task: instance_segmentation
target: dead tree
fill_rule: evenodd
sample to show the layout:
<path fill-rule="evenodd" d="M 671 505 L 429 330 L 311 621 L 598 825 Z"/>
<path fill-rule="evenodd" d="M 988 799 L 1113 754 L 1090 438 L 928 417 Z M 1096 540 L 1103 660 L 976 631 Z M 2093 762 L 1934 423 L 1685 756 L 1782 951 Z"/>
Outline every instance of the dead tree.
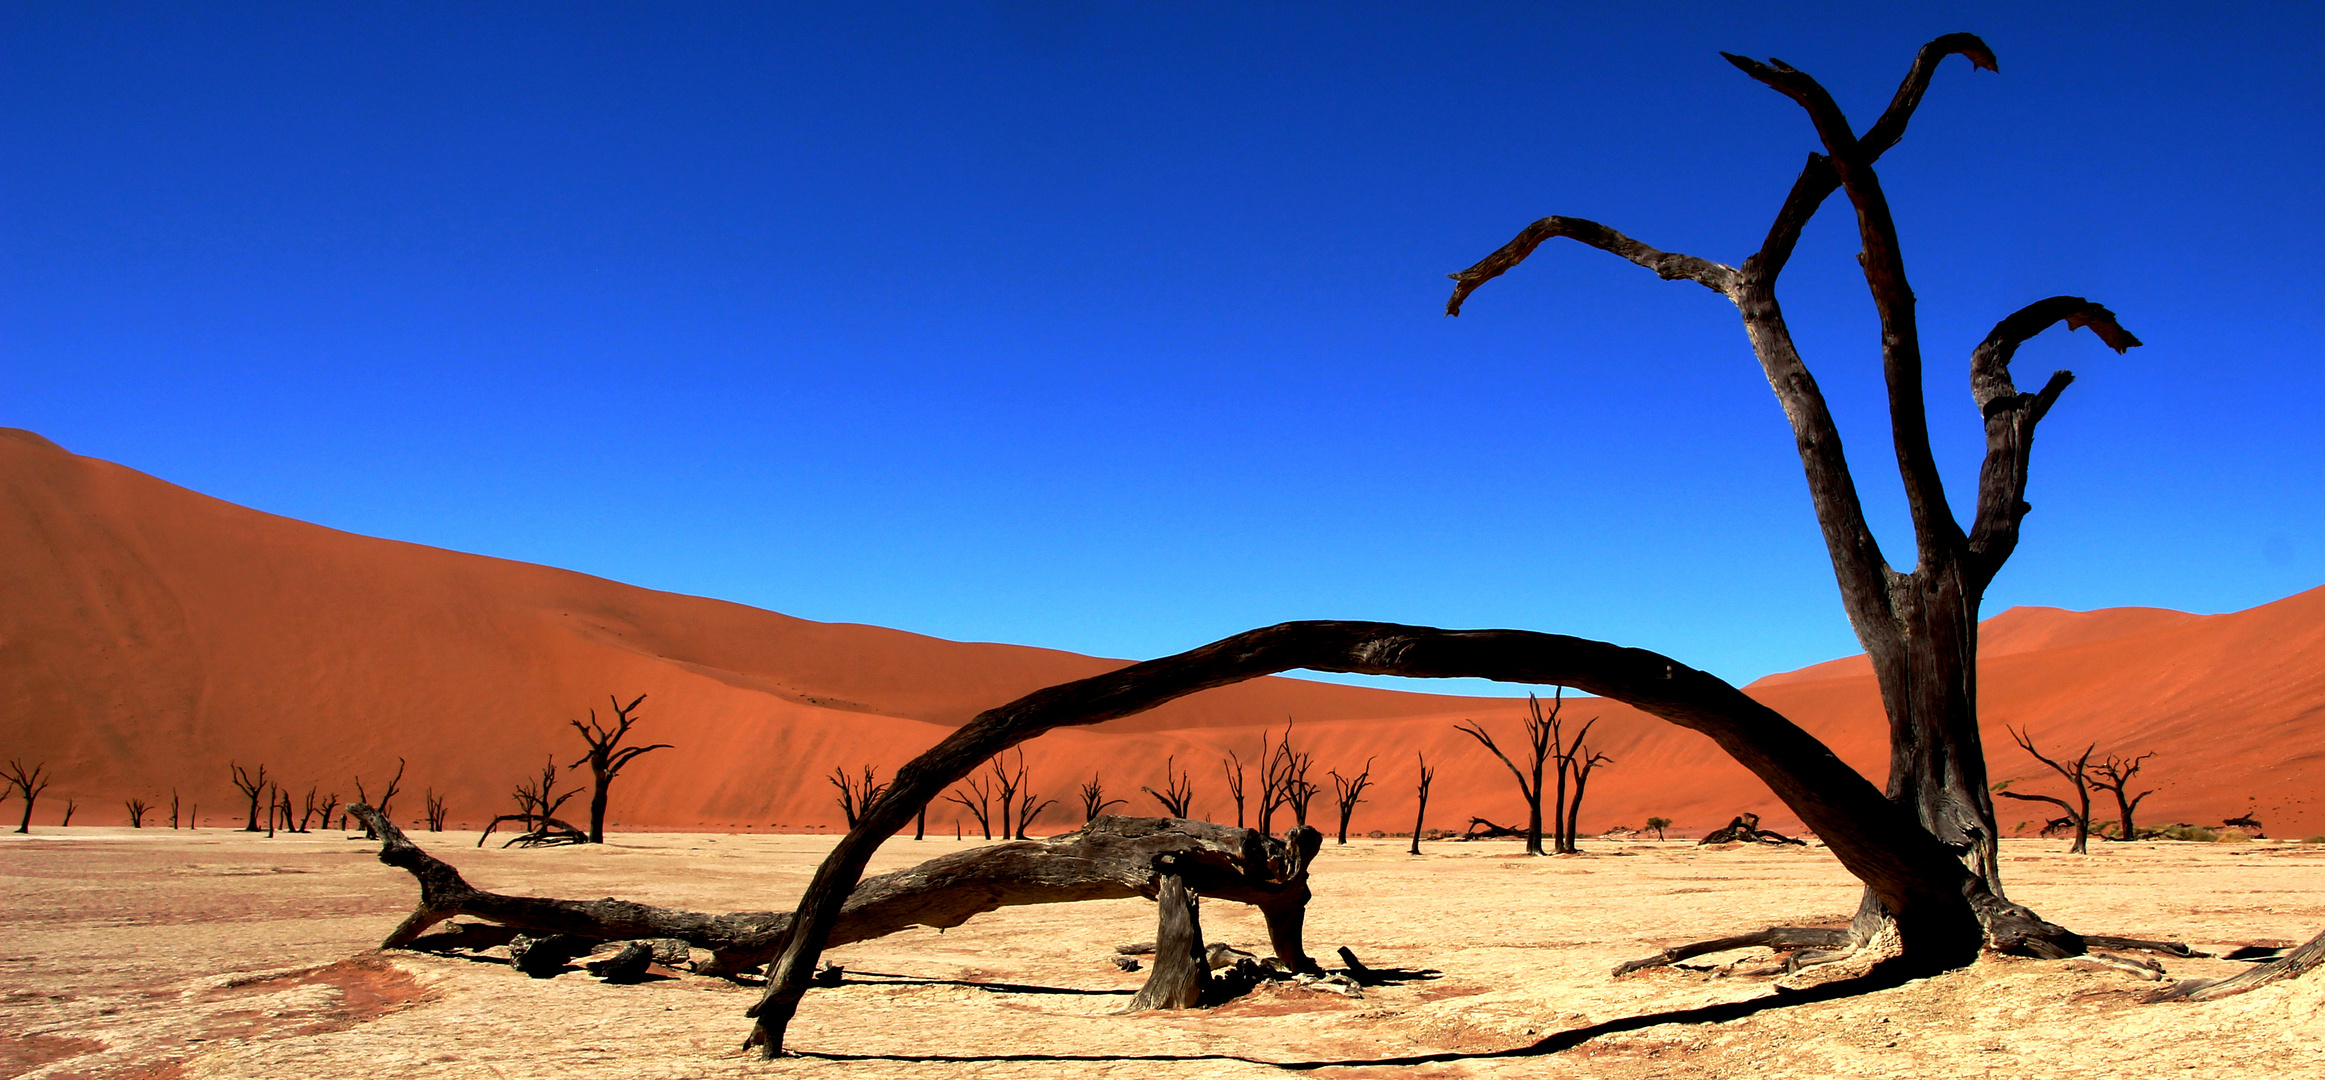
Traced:
<path fill-rule="evenodd" d="M 1289 752 L 1288 736 L 1282 747 L 1286 758 L 1284 797 L 1293 812 L 1296 826 L 1307 826 L 1309 805 L 1321 788 L 1307 779 L 1313 760 L 1311 754 Z"/>
<path fill-rule="evenodd" d="M 1424 755 L 1416 753 L 1418 767 L 1416 823 L 1413 830 L 1409 853 L 1413 855 L 1421 854 L 1419 845 L 1425 821 L 1426 807 L 1435 770 L 1428 766 Z"/>
<path fill-rule="evenodd" d="M 512 797 L 518 808 L 516 813 L 499 815 L 490 820 L 476 842 L 479 848 L 502 822 L 517 821 L 525 830 L 504 843 L 504 847 L 521 846 L 530 847 L 587 842 L 587 833 L 555 816 L 564 803 L 580 793 L 578 787 L 561 793 L 556 791 L 558 770 L 553 755 L 545 756 L 544 767 L 538 775 L 519 782 L 512 790 Z"/>
<path fill-rule="evenodd" d="M 854 887 L 827 939 L 834 945 L 867 940 L 919 925 L 947 929 L 999 907 L 1157 896 L 1164 864 L 1175 868 L 1185 887 L 1200 896 L 1253 905 L 1262 913 L 1276 957 L 1294 971 L 1316 971 L 1302 940 L 1309 867 L 1319 850 L 1322 835 L 1306 828 L 1280 840 L 1200 821 L 1102 816 L 1075 833 L 1041 841 L 1015 841 L 951 853 L 909 869 L 867 879 Z M 421 890 L 415 909 L 381 944 L 382 948 L 414 947 L 431 927 L 456 916 L 472 917 L 531 934 L 565 934 L 601 942 L 673 937 L 714 954 L 701 972 L 729 976 L 750 971 L 777 955 L 790 939 L 791 913 L 743 912 L 716 915 L 663 908 L 610 898 L 585 901 L 503 895 L 475 889 L 454 868 L 424 851 L 375 810 L 357 803 L 349 812 L 380 832 L 380 861 L 412 872 Z"/>
<path fill-rule="evenodd" d="M 578 720 L 570 721 L 589 746 L 589 750 L 567 768 L 576 768 L 585 762 L 590 765 L 593 776 L 588 843 L 602 843 L 609 787 L 619 771 L 637 757 L 656 749 L 669 748 L 670 743 L 620 749 L 619 744 L 636 720 L 635 712 L 645 695 L 641 694 L 626 706 L 610 695 L 616 723 L 611 729 L 601 724 L 594 709 L 589 710 L 589 723 L 586 727 Z"/>
<path fill-rule="evenodd" d="M 1080 796 L 1085 815 L 1085 824 L 1106 813 L 1106 808 L 1112 805 L 1126 805 L 1126 800 L 1118 799 L 1105 799 L 1103 787 L 1098 773 L 1094 772 L 1092 780 L 1080 786 Z"/>
<path fill-rule="evenodd" d="M 2019 919 L 2021 910 L 2003 901 L 1993 807 L 1978 730 L 1974 672 L 1979 607 L 1985 590 L 2020 540 L 2033 432 L 2074 376 L 2057 371 L 2036 394 L 2019 392 L 2008 364 L 2021 344 L 2056 323 L 2088 328 L 2117 353 L 2140 344 L 2104 306 L 2079 297 L 2059 296 L 2037 301 L 2002 319 L 1969 356 L 1970 390 L 1987 434 L 1973 521 L 1966 531 L 1955 518 L 1940 481 L 1926 421 L 1921 343 L 1896 228 L 1874 163 L 1900 139 L 1942 59 L 1957 54 L 1992 71 L 1992 52 L 1973 34 L 1949 34 L 1924 45 L 1881 118 L 1859 135 L 1825 88 L 1789 65 L 1728 56 L 1730 63 L 1803 107 L 1824 149 L 1809 156 L 1760 248 L 1737 267 L 1655 249 L 1595 222 L 1558 216 L 1539 220 L 1498 251 L 1460 274 L 1447 311 L 1455 314 L 1473 290 L 1527 258 L 1543 240 L 1562 236 L 1630 260 L 1666 278 L 1699 284 L 1737 305 L 1749 341 L 1789 421 L 1846 611 L 1876 675 L 1892 735 L 1888 797 L 1906 808 L 1979 879 L 1981 920 Z M 1908 572 L 1892 570 L 1867 523 L 1835 422 L 1784 321 L 1775 286 L 1808 220 L 1835 191 L 1845 191 L 1855 213 L 1861 268 L 1882 327 L 1881 350 L 1893 445 L 1916 539 Z M 1861 941 L 1890 916 L 1868 895 L 1855 926 Z"/>
<path fill-rule="evenodd" d="M 2140 803 L 2149 795 L 2154 793 L 2153 788 L 2127 798 L 2126 788 L 2139 772 L 2145 760 L 2155 754 L 2151 753 L 2129 758 L 2123 758 L 2111 755 L 2092 768 L 2091 784 L 2114 795 L 2118 810 L 2118 827 L 2114 840 L 2125 841 L 2138 839 L 2134 821 L 2134 813 Z"/>
<path fill-rule="evenodd" d="M 1222 763 L 1229 792 L 1236 809 L 1236 826 L 1240 828 L 1245 827 L 1245 784 L 1246 774 L 1244 765 L 1233 751 L 1229 751 L 1228 761 Z"/>
<path fill-rule="evenodd" d="M 991 790 L 982 776 L 965 777 L 964 786 L 976 797 L 974 803 L 958 789 L 945 795 L 945 799 L 958 803 L 976 819 L 986 840 L 992 840 L 990 804 Z"/>
<path fill-rule="evenodd" d="M 1287 717 L 1287 725 L 1281 743 L 1271 745 L 1267 734 L 1263 731 L 1261 787 L 1258 796 L 1258 829 L 1264 835 L 1273 835 L 1272 821 L 1275 810 L 1287 800 L 1287 791 L 1291 782 L 1290 772 L 1292 763 L 1288 748 L 1292 721 Z"/>
<path fill-rule="evenodd" d="M 2038 394 L 2018 393 L 2007 367 L 2020 344 L 2057 322 L 2091 329 L 2118 352 L 2138 344 L 2103 306 L 2076 297 L 2050 297 L 2004 318 L 1970 356 L 1972 395 L 1988 435 L 1974 524 L 1965 532 L 1954 519 L 1940 487 L 1925 424 L 1919 339 L 1892 218 L 1872 165 L 1900 138 L 1942 58 L 1958 53 L 1993 69 L 1993 55 L 1975 36 L 1955 33 L 1924 46 L 1883 116 L 1859 136 L 1821 85 L 1790 66 L 1729 59 L 1805 107 L 1826 150 L 1810 155 L 1762 245 L 1740 268 L 1656 250 L 1591 221 L 1547 217 L 1457 278 L 1450 314 L 1481 284 L 1520 263 L 1545 239 L 1561 235 L 1621 256 L 1669 278 L 1693 281 L 1733 302 L 1792 429 L 1846 608 L 1874 669 L 1891 727 L 1892 763 L 1886 797 L 1799 727 L 1718 679 L 1647 651 L 1524 631 L 1450 631 L 1375 623 L 1299 622 L 1254 630 L 1187 652 L 1043 690 L 982 713 L 903 768 L 886 796 L 831 851 L 797 904 L 795 932 L 771 973 L 748 1041 L 769 1057 L 782 1052 L 783 1038 L 848 897 L 878 844 L 928 801 L 992 755 L 1050 729 L 1130 716 L 1188 693 L 1292 669 L 1424 677 L 1462 676 L 1575 687 L 1707 734 L 1768 785 L 1868 888 L 1848 940 L 1861 943 L 1886 924 L 1903 947 L 1886 972 L 1937 971 L 1967 963 L 1984 947 L 2052 957 L 2081 951 L 2082 939 L 2003 897 L 1973 689 L 1977 612 L 1985 588 L 2018 542 L 2032 434 L 2072 377 L 2057 373 Z M 1855 210 L 1867 282 L 1883 324 L 1882 350 L 1895 448 L 1913 517 L 1917 555 L 1908 574 L 1890 569 L 1865 519 L 1833 419 L 1785 324 L 1774 286 L 1808 221 L 1832 193 L 1845 189 Z"/>
<path fill-rule="evenodd" d="M 70 820 L 77 807 L 77 801 L 69 796 L 60 823 L 60 827 L 69 827 Z"/>
<path fill-rule="evenodd" d="M 171 795 L 169 826 L 172 830 L 180 829 L 180 805 L 178 791 L 173 787 Z"/>
<path fill-rule="evenodd" d="M 998 819 L 1002 832 L 1002 839 L 1014 839 L 1016 817 L 1012 805 L 1028 776 L 1021 750 L 1014 771 L 1007 766 L 1004 755 L 996 754 L 988 765 L 994 778 L 998 810 Z"/>
<path fill-rule="evenodd" d="M 860 779 L 848 775 L 843 768 L 836 768 L 827 779 L 840 793 L 836 801 L 842 809 L 846 823 L 851 829 L 857 822 L 861 810 L 869 806 L 887 785 L 876 782 L 874 769 L 869 764 L 863 767 Z"/>
<path fill-rule="evenodd" d="M 1541 834 L 1543 821 L 1544 763 L 1552 758 L 1557 741 L 1563 687 L 1560 687 L 1550 710 L 1545 714 L 1534 694 L 1528 696 L 1529 711 L 1524 723 L 1527 743 L 1528 767 L 1524 770 L 1504 752 L 1487 732 L 1474 719 L 1455 726 L 1476 740 L 1505 765 L 1516 780 L 1528 809 L 1528 823 L 1525 834 L 1527 855 L 1542 855 Z M 1564 789 L 1563 767 L 1561 763 L 1558 804 L 1554 807 L 1552 820 L 1555 828 L 1562 820 Z"/>
<path fill-rule="evenodd" d="M 1055 805 L 1055 800 L 1041 800 L 1036 793 L 1028 789 L 1021 794 L 1014 833 L 1014 839 L 1021 840 L 1029 839 L 1027 833 L 1032 823 L 1050 807 Z"/>
<path fill-rule="evenodd" d="M 2024 794 L 2003 789 L 2002 785 L 1997 785 L 1995 794 L 2015 800 L 2051 803 L 2060 808 L 2073 825 L 2074 833 L 2071 853 L 2086 854 L 2090 825 L 2090 760 L 2096 745 L 2089 746 L 2070 767 L 2037 751 L 2031 741 L 2030 732 L 2009 729 L 2016 743 L 2043 764 L 2058 773 L 2070 783 L 2078 800 L 2075 804 L 2048 795 Z"/>
<path fill-rule="evenodd" d="M 1159 792 L 1149 786 L 1141 788 L 1155 798 L 1169 817 L 1178 818 L 1188 818 L 1192 794 L 1191 774 L 1175 771 L 1175 755 L 1166 758 L 1166 789 Z"/>
<path fill-rule="evenodd" d="M 1355 805 L 1362 801 L 1361 792 L 1370 784 L 1369 774 L 1373 759 L 1368 758 L 1364 769 L 1353 777 L 1344 778 L 1335 770 L 1328 770 L 1329 777 L 1333 781 L 1338 818 L 1337 843 L 1346 845 L 1349 826 Z"/>
<path fill-rule="evenodd" d="M 392 799 L 399 789 L 401 780 L 406 768 L 406 761 L 399 756 L 398 769 L 388 783 L 376 802 L 371 799 L 359 774 L 354 777 L 354 783 L 357 788 L 359 801 L 375 806 L 382 815 L 392 815 L 391 805 Z M 376 839 L 368 824 L 366 824 L 366 837 Z"/>
<path fill-rule="evenodd" d="M 1578 854 L 1578 825 L 1579 813 L 1588 779 L 1597 766 L 1613 763 L 1611 758 L 1592 751 L 1579 741 L 1582 733 L 1578 733 L 1574 749 L 1568 757 L 1564 770 L 1572 774 L 1573 784 L 1572 795 L 1566 806 L 1562 837 L 1565 853 Z M 1584 733 L 1589 729 L 1586 723 Z"/>
<path fill-rule="evenodd" d="M 261 831 L 257 818 L 261 793 L 267 788 L 266 767 L 261 763 L 255 775 L 244 770 L 236 763 L 230 762 L 230 776 L 233 784 L 248 800 L 248 815 L 246 825 L 242 831 L 255 833 Z"/>
<path fill-rule="evenodd" d="M 339 797 L 336 791 L 324 796 L 319 800 L 317 796 L 319 785 L 311 787 L 305 798 L 305 804 L 301 812 L 299 831 L 304 832 L 309 831 L 310 816 L 324 828 L 329 828 L 333 809 L 337 806 Z"/>
<path fill-rule="evenodd" d="M 124 801 L 124 805 L 130 827 L 142 830 L 142 820 L 150 808 L 144 800 L 132 798 Z"/>
<path fill-rule="evenodd" d="M 425 816 L 429 832 L 441 832 L 447 815 L 447 811 L 444 799 L 434 794 L 431 786 L 424 794 L 425 808 Z"/>

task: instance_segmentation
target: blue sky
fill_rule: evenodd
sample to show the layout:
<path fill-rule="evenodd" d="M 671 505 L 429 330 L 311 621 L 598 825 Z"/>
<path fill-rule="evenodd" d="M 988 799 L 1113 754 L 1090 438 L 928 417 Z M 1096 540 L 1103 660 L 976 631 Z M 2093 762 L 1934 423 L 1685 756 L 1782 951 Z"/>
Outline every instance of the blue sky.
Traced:
<path fill-rule="evenodd" d="M 2041 430 L 2025 541 L 1986 607 L 2158 605 L 2212 613 L 2262 603 L 2325 582 L 2320 281 L 2325 18 L 2312 6 L 1781 5 L 463 5 L 7 5 L 0 21 L 0 421 L 234 502 L 354 531 L 535 562 L 817 618 L 1143 658 L 1288 618 L 1358 618 L 1563 631 L 1657 649 L 1739 681 L 1853 651 L 1784 424 L 1725 301 L 1581 247 L 1554 244 L 1445 319 L 1446 278 L 1548 212 L 1593 217 L 1657 245 L 1734 263 L 1753 247 L 1814 137 L 1797 107 L 1721 62 L 1718 50 L 1783 58 L 1821 78 L 1863 127 L 1924 39 L 1968 29 L 1995 47 L 2000 75 L 1949 60 L 1906 140 L 1882 162 L 1921 305 L 1936 440 L 1957 507 L 1967 508 L 1980 444 L 1963 358 L 1996 318 L 2058 292 L 2104 301 L 2149 345 L 2123 358 L 2057 329 L 2020 353 L 2022 383 L 2064 366 L 2082 376 Z M 1881 407 L 1874 323 L 1837 199 L 1786 274 L 1788 316 L 1837 411 L 1891 557 L 1911 557 Z"/>

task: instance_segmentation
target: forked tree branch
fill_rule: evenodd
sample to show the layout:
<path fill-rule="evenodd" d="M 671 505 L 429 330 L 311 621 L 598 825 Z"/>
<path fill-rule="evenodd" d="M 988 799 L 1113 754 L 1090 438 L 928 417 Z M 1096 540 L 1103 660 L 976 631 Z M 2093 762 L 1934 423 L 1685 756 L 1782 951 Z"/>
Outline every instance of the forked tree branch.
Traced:
<path fill-rule="evenodd" d="M 1526 227 L 1514 239 L 1467 270 L 1447 275 L 1458 283 L 1447 305 L 1446 315 L 1457 316 L 1466 297 L 1479 286 L 1524 261 L 1543 240 L 1562 236 L 1622 257 L 1656 272 L 1664 280 L 1689 279 L 1725 296 L 1731 293 L 1736 271 L 1730 267 L 1693 256 L 1661 251 L 1592 220 L 1550 215 Z"/>
<path fill-rule="evenodd" d="M 1725 682 L 1655 653 L 1577 638 L 1513 630 L 1452 631 L 1379 622 L 1293 622 L 1251 631 L 1191 651 L 1045 689 L 981 714 L 899 770 L 891 787 L 829 854 L 798 904 L 788 945 L 769 977 L 767 993 L 752 1011 L 757 1020 L 751 1042 L 769 1056 L 782 1052 L 782 1038 L 850 892 L 874 851 L 929 800 L 1003 749 L 1060 726 L 1086 725 L 1140 713 L 1185 695 L 1291 669 L 1433 678 L 1480 677 L 1515 683 L 1567 686 L 1620 701 L 1713 738 L 1729 755 L 1761 777 L 1895 916 L 1910 967 L 1936 969 L 1970 961 L 1985 938 L 1972 907 L 1980 890 L 1961 863 L 1902 808 L 1798 726 Z"/>

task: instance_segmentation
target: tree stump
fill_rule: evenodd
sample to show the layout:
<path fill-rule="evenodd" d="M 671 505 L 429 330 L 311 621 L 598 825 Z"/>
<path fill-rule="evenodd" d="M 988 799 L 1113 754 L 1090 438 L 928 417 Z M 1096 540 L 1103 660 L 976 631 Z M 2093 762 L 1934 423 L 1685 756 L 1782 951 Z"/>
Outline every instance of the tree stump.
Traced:
<path fill-rule="evenodd" d="M 589 973 L 609 983 L 631 984 L 643 981 L 649 965 L 655 960 L 654 950 L 647 942 L 632 941 L 625 944 L 620 951 L 606 959 L 587 962 L 584 967 Z"/>
<path fill-rule="evenodd" d="M 588 954 L 597 943 L 590 939 L 567 934 L 539 936 L 519 934 L 509 942 L 512 967 L 534 978 L 551 978 L 566 970 L 571 960 Z"/>
<path fill-rule="evenodd" d="M 1202 938 L 1199 917 L 1199 900 L 1176 871 L 1176 859 L 1159 858 L 1158 929 L 1152 970 L 1149 978 L 1123 1011 L 1134 1012 L 1156 1009 L 1187 1009 L 1200 1005 L 1209 976 L 1210 966 Z"/>

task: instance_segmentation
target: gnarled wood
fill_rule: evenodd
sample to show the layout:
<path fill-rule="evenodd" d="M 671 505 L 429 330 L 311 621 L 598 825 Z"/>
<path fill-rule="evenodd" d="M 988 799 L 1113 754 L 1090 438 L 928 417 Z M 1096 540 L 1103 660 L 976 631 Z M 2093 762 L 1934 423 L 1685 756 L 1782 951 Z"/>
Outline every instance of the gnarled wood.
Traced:
<path fill-rule="evenodd" d="M 2208 1001 L 2239 994 L 2279 981 L 2300 976 L 2325 964 L 2325 932 L 2276 960 L 2221 980 L 2187 980 L 2149 997 L 2147 1001 Z"/>
<path fill-rule="evenodd" d="M 1133 1012 L 1155 1009 L 1188 1009 L 1200 1005 L 1209 977 L 1210 967 L 1200 927 L 1198 896 L 1187 888 L 1182 877 L 1173 872 L 1175 859 L 1167 855 L 1161 858 L 1157 895 L 1158 931 L 1150 977 L 1122 1011 Z"/>
<path fill-rule="evenodd" d="M 1194 692 L 1292 669 L 1434 678 L 1479 677 L 1522 684 L 1567 686 L 1620 701 L 1708 736 L 1765 782 L 1897 916 L 1905 966 L 1935 970 L 1973 960 L 1982 942 L 1971 895 L 1977 887 L 1950 853 L 1812 735 L 1722 680 L 1655 653 L 1578 638 L 1513 630 L 1453 630 L 1363 622 L 1295 622 L 1251 631 L 1187 652 L 1035 692 L 978 716 L 898 771 L 891 787 L 828 855 L 795 912 L 797 930 L 770 976 L 767 993 L 752 1012 L 758 1021 L 750 1042 L 770 1056 L 781 1051 L 781 1035 L 871 853 L 924 803 L 1001 750 L 1055 727 L 1092 724 L 1138 713 Z M 1299 911 L 1262 906 L 1272 927 L 1299 919 Z"/>
<path fill-rule="evenodd" d="M 1745 948 L 1762 947 L 1783 950 L 1803 948 L 1836 949 L 1847 947 L 1854 942 L 1853 930 L 1846 928 L 1770 927 L 1763 931 L 1714 939 L 1668 948 L 1652 956 L 1624 963 L 1613 969 L 1612 975 L 1619 977 L 1641 970 L 1674 964 L 1699 956 Z"/>
<path fill-rule="evenodd" d="M 835 945 L 871 939 L 917 925 L 947 928 L 1001 907 L 1157 895 L 1156 860 L 1169 857 L 1188 887 L 1203 895 L 1255 905 L 1266 915 L 1279 959 L 1296 969 L 1314 966 L 1302 949 L 1296 918 L 1277 933 L 1283 911 L 1295 916 L 1308 900 L 1307 870 L 1322 841 L 1318 831 L 1303 828 L 1280 840 L 1200 821 L 1102 816 L 1079 832 L 1048 840 L 1002 843 L 947 855 L 912 868 L 866 880 L 854 889 L 831 935 Z M 347 810 L 381 836 L 380 861 L 412 872 L 422 890 L 416 909 L 382 943 L 381 948 L 406 948 L 437 923 L 462 914 L 542 936 L 561 934 L 597 941 L 672 938 L 713 953 L 705 974 L 734 974 L 760 966 L 783 949 L 792 920 L 790 913 L 748 912 L 709 914 L 606 898 L 586 901 L 504 895 L 474 888 L 455 868 L 427 853 L 375 810 L 356 803 Z"/>

